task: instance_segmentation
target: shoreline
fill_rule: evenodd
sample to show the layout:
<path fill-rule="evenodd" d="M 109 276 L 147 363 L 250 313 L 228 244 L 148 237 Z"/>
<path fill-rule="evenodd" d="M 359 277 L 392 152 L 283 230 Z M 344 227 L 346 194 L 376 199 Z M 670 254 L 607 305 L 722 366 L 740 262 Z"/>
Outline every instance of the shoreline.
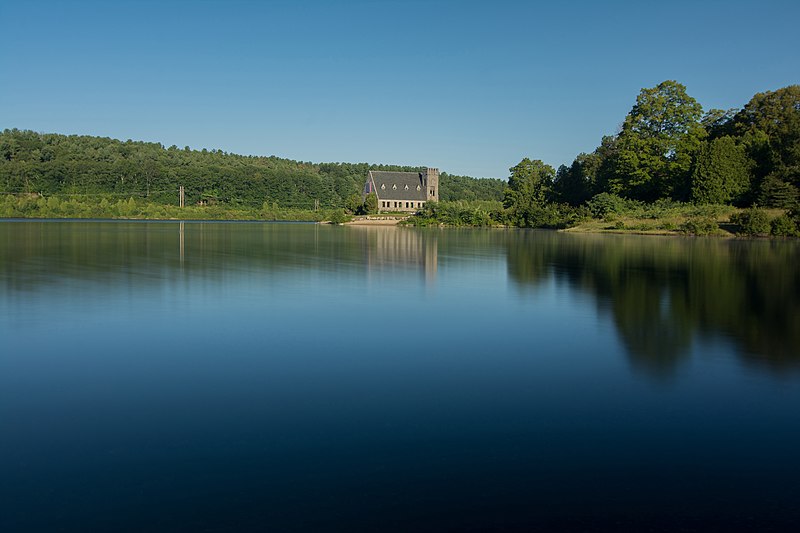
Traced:
<path fill-rule="evenodd" d="M 408 219 L 410 215 L 406 216 L 390 215 L 360 215 L 358 216 L 354 216 L 350 221 L 343 223 L 343 225 L 354 226 L 396 226 Z M 325 223 L 328 221 L 324 221 L 320 223 Z"/>
<path fill-rule="evenodd" d="M 594 220 L 568 228 L 522 228 L 504 225 L 484 226 L 458 226 L 441 224 L 421 227 L 454 228 L 463 229 L 532 229 L 565 233 L 580 234 L 631 235 L 668 237 L 708 237 L 726 239 L 751 239 L 782 240 L 797 239 L 797 237 L 779 236 L 766 234 L 760 235 L 751 235 L 736 233 L 720 226 L 717 232 L 705 234 L 695 234 L 677 230 L 655 229 L 619 228 L 608 226 L 608 222 Z M 207 222 L 230 223 L 234 222 L 263 223 L 335 224 L 329 221 L 245 218 L 226 218 L 222 219 L 202 218 L 157 218 L 135 217 L 0 217 L 0 222 L 19 222 L 30 221 L 69 222 L 83 221 L 112 222 Z M 412 225 L 402 224 L 409 216 L 391 216 L 361 215 L 352 220 L 336 225 L 363 227 L 419 227 Z"/>

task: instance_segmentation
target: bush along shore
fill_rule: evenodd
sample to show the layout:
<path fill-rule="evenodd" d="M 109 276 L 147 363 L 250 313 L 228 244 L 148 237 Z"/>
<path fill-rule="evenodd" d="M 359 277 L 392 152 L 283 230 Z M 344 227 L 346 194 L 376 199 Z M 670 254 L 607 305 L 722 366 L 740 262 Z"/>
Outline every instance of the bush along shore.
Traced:
<path fill-rule="evenodd" d="M 401 224 L 411 226 L 482 227 L 522 227 L 564 230 L 570 232 L 603 233 L 627 233 L 661 235 L 800 237 L 800 212 L 796 210 L 749 208 L 739 208 L 728 205 L 698 205 L 665 200 L 648 203 L 627 199 L 603 192 L 582 206 L 574 207 L 567 204 L 550 204 L 533 208 L 522 216 L 505 207 L 499 202 L 431 202 Z"/>

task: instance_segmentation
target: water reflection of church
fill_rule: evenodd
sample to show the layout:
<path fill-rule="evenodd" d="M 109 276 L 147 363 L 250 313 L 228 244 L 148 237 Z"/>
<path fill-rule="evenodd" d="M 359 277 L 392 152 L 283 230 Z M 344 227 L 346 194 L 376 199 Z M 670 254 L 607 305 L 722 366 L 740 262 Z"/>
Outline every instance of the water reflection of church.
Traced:
<path fill-rule="evenodd" d="M 352 226 L 350 229 L 365 232 L 367 245 L 365 247 L 367 269 L 372 273 L 406 270 L 418 270 L 427 283 L 435 283 L 438 267 L 438 235 L 434 232 L 407 228 L 372 226 Z"/>

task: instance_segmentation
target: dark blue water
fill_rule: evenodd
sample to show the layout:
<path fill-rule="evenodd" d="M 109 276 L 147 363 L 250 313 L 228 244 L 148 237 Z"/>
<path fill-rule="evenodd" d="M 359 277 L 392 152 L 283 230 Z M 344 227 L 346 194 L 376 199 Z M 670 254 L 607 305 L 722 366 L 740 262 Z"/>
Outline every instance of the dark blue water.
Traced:
<path fill-rule="evenodd" d="M 513 230 L 434 230 L 239 223 L 0 222 L 0 531 L 516 531 L 541 530 L 612 531 L 791 530 L 800 526 L 800 284 L 798 243 L 645 237 L 589 236 Z"/>

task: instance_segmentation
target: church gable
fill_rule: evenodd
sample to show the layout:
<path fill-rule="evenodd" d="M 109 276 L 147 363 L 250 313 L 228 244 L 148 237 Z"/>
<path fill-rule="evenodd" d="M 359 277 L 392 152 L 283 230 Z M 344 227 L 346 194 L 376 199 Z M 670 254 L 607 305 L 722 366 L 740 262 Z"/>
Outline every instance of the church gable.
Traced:
<path fill-rule="evenodd" d="M 379 199 L 390 200 L 426 201 L 426 189 L 422 173 L 406 172 L 370 171 L 370 180 L 374 187 L 374 191 Z"/>
<path fill-rule="evenodd" d="M 369 171 L 364 189 L 364 195 L 375 193 L 378 199 L 378 210 L 395 210 L 412 212 L 424 206 L 427 201 L 438 201 L 438 169 L 428 168 L 423 172 Z"/>

